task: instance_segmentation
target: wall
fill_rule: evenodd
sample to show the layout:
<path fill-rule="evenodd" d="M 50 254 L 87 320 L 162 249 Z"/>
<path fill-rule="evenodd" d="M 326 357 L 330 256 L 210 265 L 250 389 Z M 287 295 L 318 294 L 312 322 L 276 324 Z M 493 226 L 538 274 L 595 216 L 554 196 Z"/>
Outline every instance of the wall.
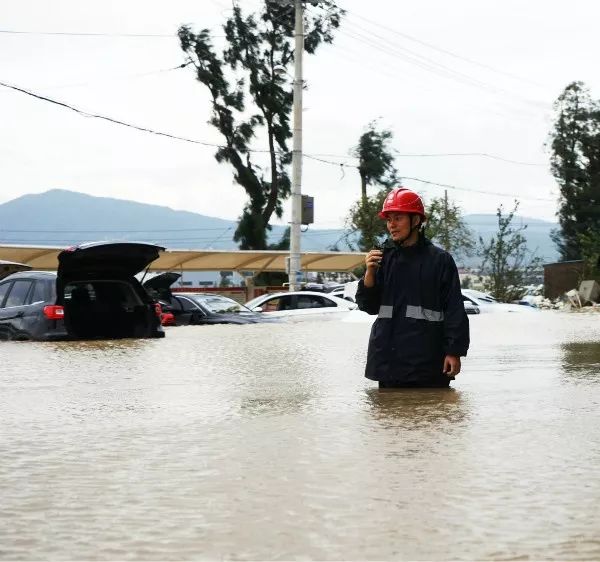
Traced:
<path fill-rule="evenodd" d="M 582 260 L 572 261 L 553 263 L 544 265 L 544 297 L 554 299 L 560 297 L 566 292 L 572 289 L 578 289 L 580 283 L 583 279 L 584 264 Z"/>

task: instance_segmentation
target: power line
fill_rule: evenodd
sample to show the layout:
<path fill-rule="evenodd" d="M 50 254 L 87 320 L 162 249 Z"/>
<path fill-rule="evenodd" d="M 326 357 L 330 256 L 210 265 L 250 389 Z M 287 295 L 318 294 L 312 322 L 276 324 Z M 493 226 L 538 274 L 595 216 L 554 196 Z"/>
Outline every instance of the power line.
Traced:
<path fill-rule="evenodd" d="M 471 153 L 432 153 L 410 154 L 401 153 L 395 150 L 397 157 L 417 158 L 426 157 L 483 157 L 513 164 L 534 167 L 546 167 L 546 164 L 537 163 L 533 163 L 514 160 L 490 154 L 477 152 Z"/>
<path fill-rule="evenodd" d="M 392 43 L 392 48 L 374 39 L 354 30 L 341 30 L 340 33 L 344 34 L 394 58 L 401 59 L 422 69 L 435 74 L 444 78 L 452 80 L 467 86 L 476 87 L 497 95 L 498 94 L 508 95 L 527 105 L 534 105 L 538 110 L 545 109 L 542 104 L 522 98 L 516 94 L 505 89 L 482 81 L 478 79 L 452 69 L 444 65 Z M 409 52 L 409 55 L 401 54 L 398 50 Z M 391 43 L 384 38 L 383 40 L 388 43 Z"/>
<path fill-rule="evenodd" d="M 137 33 L 121 33 L 99 32 L 67 32 L 45 31 L 11 30 L 1 29 L 0 34 L 28 35 L 47 36 L 83 37 L 97 37 L 120 38 L 157 38 L 162 39 L 166 38 L 171 39 L 177 39 L 177 34 L 159 34 Z M 216 38 L 222 38 L 226 35 L 216 35 L 212 34 L 209 36 Z"/>
<path fill-rule="evenodd" d="M 173 39 L 178 36 L 174 34 L 154 34 L 132 33 L 117 33 L 95 32 L 65 32 L 43 31 L 32 31 L 12 30 L 0 29 L 0 34 L 30 35 L 51 36 L 93 37 L 134 38 L 168 38 Z"/>
<path fill-rule="evenodd" d="M 97 81 L 69 84 L 63 84 L 56 86 L 48 86 L 42 87 L 46 90 L 64 89 L 71 88 L 83 87 L 100 83 L 105 83 L 111 80 L 127 80 L 133 78 L 137 78 L 170 72 L 182 69 L 192 64 L 191 61 L 176 66 L 157 70 L 130 74 L 122 76 L 111 77 L 105 78 L 101 81 Z"/>
<path fill-rule="evenodd" d="M 451 157 L 483 157 L 513 164 L 534 167 L 546 167 L 546 164 L 519 161 L 487 153 L 477 152 L 453 153 L 402 153 L 394 148 L 397 157 L 408 158 Z M 359 160 L 359 158 L 354 156 L 337 154 L 323 153 L 312 153 L 312 157 L 326 157 Z"/>
<path fill-rule="evenodd" d="M 215 148 L 227 148 L 222 145 L 182 137 L 131 124 L 102 115 L 89 113 L 78 109 L 65 103 L 43 96 L 34 93 L 25 89 L 2 82 L 0 82 L 0 85 L 43 101 L 49 102 L 73 111 L 84 116 L 101 119 L 119 125 L 131 128 L 140 131 L 177 140 Z M 415 178 L 411 178 L 403 176 L 406 179 L 410 179 L 437 186 L 483 194 L 515 197 L 523 199 L 527 199 L 545 201 L 554 201 L 549 199 L 533 198 L 487 191 L 462 188 Z M 334 162 L 305 153 L 304 152 L 303 157 L 338 167 L 343 170 L 345 168 L 353 168 L 357 169 L 357 166 L 344 163 Z M 248 149 L 248 152 L 257 153 L 268 153 L 268 150 L 258 150 Z"/>
<path fill-rule="evenodd" d="M 416 181 L 426 184 L 456 190 L 475 193 L 505 197 L 512 197 L 517 199 L 543 201 L 548 202 L 555 202 L 555 199 L 530 197 L 521 195 L 482 190 L 460 187 L 442 183 L 435 182 L 414 177 L 402 175 L 400 179 Z M 358 167 L 354 165 L 350 165 L 342 163 L 330 161 L 310 155 L 304 154 L 308 158 L 323 163 L 334 166 L 353 168 L 358 169 Z"/>
<path fill-rule="evenodd" d="M 375 21 L 360 15 L 353 11 L 346 10 L 347 12 L 352 14 L 356 17 L 365 21 L 411 41 L 442 53 L 462 61 L 517 80 L 541 87 L 546 87 L 546 86 L 535 81 L 495 68 L 491 66 L 457 54 L 448 50 L 423 41 L 407 34 Z"/>
<path fill-rule="evenodd" d="M 192 139 L 158 131 L 145 127 L 135 125 L 103 115 L 86 112 L 68 104 L 43 96 L 22 88 L 2 82 L 0 82 L 0 86 L 8 88 L 19 92 L 40 100 L 48 102 L 65 108 L 84 116 L 104 120 L 119 125 L 131 128 L 136 130 L 185 142 L 216 148 L 228 148 L 222 145 Z M 249 148 L 248 152 L 270 152 L 266 150 L 250 150 Z"/>
<path fill-rule="evenodd" d="M 49 230 L 25 230 L 0 228 L 0 233 L 70 233 L 126 233 L 130 234 L 135 233 L 146 233 L 150 232 L 154 233 L 169 232 L 186 232 L 195 231 L 199 232 L 214 231 L 221 231 L 231 227 L 205 228 L 190 228 L 172 229 L 150 228 L 134 230 L 120 229 L 114 227 L 102 229 L 97 227 L 94 229 L 76 230 L 78 229 L 60 230 L 55 229 Z"/>
<path fill-rule="evenodd" d="M 503 197 L 511 197 L 517 199 L 551 202 L 555 202 L 555 199 L 530 197 L 514 194 L 497 192 L 467 188 L 460 187 L 426 180 L 419 178 L 406 176 L 402 176 L 402 179 L 416 181 L 421 183 L 440 187 L 472 193 L 476 193 L 488 195 L 493 195 Z"/>

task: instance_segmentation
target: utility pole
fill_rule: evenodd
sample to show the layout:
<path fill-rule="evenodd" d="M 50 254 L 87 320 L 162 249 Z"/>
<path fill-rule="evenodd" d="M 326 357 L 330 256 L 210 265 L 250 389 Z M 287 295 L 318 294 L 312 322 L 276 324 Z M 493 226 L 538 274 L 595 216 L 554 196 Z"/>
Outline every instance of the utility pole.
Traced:
<path fill-rule="evenodd" d="M 444 195 L 444 203 L 443 224 L 442 228 L 443 236 L 443 246 L 445 251 L 450 251 L 449 231 L 448 214 L 448 197 L 447 190 L 445 190 Z"/>
<path fill-rule="evenodd" d="M 293 87 L 293 141 L 292 164 L 291 214 L 289 274 L 289 291 L 299 290 L 302 273 L 301 268 L 301 208 L 302 202 L 301 198 L 302 176 L 302 118 L 303 104 L 302 100 L 303 90 L 303 67 L 302 63 L 304 48 L 304 25 L 302 0 L 294 0 L 295 16 L 295 39 L 294 62 L 295 69 Z"/>

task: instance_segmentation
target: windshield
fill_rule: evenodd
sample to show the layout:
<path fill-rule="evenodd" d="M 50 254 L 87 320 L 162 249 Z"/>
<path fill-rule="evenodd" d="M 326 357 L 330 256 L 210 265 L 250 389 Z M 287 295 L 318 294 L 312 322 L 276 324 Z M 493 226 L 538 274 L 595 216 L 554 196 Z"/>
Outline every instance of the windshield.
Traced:
<path fill-rule="evenodd" d="M 195 301 L 211 312 L 216 313 L 253 313 L 249 309 L 232 299 L 226 297 L 215 295 L 196 295 L 188 297 Z"/>

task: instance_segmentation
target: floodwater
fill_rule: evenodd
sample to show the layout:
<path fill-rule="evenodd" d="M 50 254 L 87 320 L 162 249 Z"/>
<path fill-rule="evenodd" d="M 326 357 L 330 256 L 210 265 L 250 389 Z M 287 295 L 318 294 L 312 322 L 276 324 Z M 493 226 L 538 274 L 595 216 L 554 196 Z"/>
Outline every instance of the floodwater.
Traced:
<path fill-rule="evenodd" d="M 62 343 L 0 343 L 0 560 L 188 560 L 192 559 L 279 560 L 600 559 L 600 314 L 546 312 L 471 316 L 472 350 L 451 390 L 379 391 L 363 374 L 369 325 L 329 320 L 268 325 L 172 327 L 164 340 Z"/>

